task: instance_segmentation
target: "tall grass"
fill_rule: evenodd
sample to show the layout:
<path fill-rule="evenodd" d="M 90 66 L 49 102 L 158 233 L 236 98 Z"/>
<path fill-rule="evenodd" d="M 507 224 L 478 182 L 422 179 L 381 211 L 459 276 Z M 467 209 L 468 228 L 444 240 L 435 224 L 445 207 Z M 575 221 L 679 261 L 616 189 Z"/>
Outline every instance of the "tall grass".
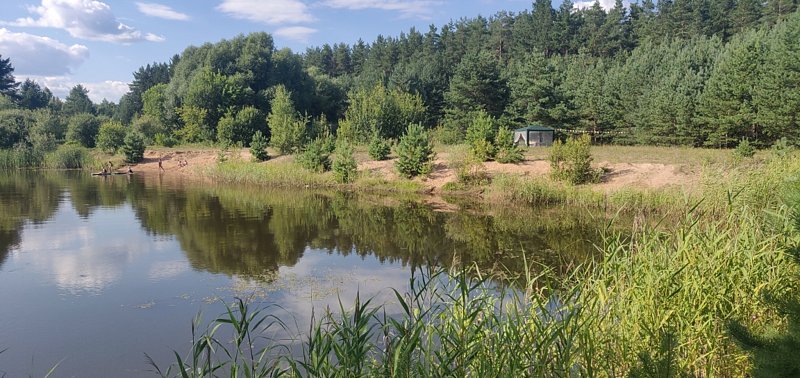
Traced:
<path fill-rule="evenodd" d="M 0 169 L 6 170 L 38 167 L 41 162 L 41 155 L 37 154 L 31 148 L 14 148 L 12 149 L 0 149 Z"/>

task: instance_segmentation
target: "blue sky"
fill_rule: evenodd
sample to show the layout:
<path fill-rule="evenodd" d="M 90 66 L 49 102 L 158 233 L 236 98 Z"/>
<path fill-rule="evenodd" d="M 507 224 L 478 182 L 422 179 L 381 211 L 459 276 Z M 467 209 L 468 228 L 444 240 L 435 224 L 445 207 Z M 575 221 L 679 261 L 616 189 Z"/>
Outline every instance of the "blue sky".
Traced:
<path fill-rule="evenodd" d="M 58 96 L 63 98 L 73 85 L 80 83 L 90 89 L 90 97 L 97 102 L 104 98 L 116 102 L 125 91 L 135 69 L 152 62 L 164 62 L 188 46 L 217 41 L 256 31 L 265 31 L 272 34 L 277 48 L 288 47 L 297 52 L 304 52 L 306 47 L 343 42 L 351 44 L 360 38 L 369 43 L 379 34 L 395 36 L 413 26 L 424 33 L 430 24 L 440 26 L 452 19 L 479 15 L 490 16 L 501 10 L 516 12 L 531 8 L 532 0 L 204 0 L 149 0 L 133 1 L 95 0 L 4 0 L 0 24 L 0 55 L 11 58 L 17 81 L 32 78 L 49 87 Z"/>

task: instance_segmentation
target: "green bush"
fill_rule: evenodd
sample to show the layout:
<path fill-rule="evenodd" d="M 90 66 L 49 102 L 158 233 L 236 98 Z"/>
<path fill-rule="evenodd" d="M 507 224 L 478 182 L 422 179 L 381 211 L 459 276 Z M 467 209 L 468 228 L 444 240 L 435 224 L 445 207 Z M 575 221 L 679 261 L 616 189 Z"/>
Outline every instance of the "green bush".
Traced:
<path fill-rule="evenodd" d="M 217 128 L 217 139 L 220 141 L 227 141 L 234 144 L 240 143 L 246 146 L 250 141 L 254 133 L 265 128 L 266 124 L 265 118 L 259 110 L 251 106 L 247 106 L 236 112 L 230 110 L 219 120 Z"/>
<path fill-rule="evenodd" d="M 420 124 L 410 124 L 405 134 L 400 140 L 396 149 L 396 154 L 398 158 L 395 164 L 400 174 L 406 177 L 413 177 L 422 174 L 426 174 L 431 172 L 434 155 L 428 134 Z"/>
<path fill-rule="evenodd" d="M 124 144 L 124 139 L 126 135 L 126 129 L 120 122 L 108 121 L 101 124 L 96 140 L 96 146 L 105 152 L 113 154 Z"/>
<path fill-rule="evenodd" d="M 88 148 L 91 148 L 95 147 L 95 142 L 100 126 L 100 120 L 96 117 L 90 114 L 82 113 L 83 114 L 78 114 L 70 118 L 66 135 L 67 142 L 72 142 Z"/>
<path fill-rule="evenodd" d="M 786 137 L 782 137 L 782 138 L 776 141 L 772 146 L 772 150 L 775 155 L 779 157 L 784 157 L 795 148 L 791 145 Z"/>
<path fill-rule="evenodd" d="M 260 131 L 256 131 L 252 137 L 250 144 L 250 152 L 253 157 L 256 161 L 265 161 L 270 159 L 269 155 L 267 151 L 268 141 L 265 135 Z"/>
<path fill-rule="evenodd" d="M 494 144 L 495 134 L 495 119 L 489 115 L 484 111 L 479 111 L 476 115 L 472 122 L 467 129 L 466 136 L 466 140 L 470 147 L 470 150 L 473 156 L 480 161 L 487 161 L 493 158 L 495 154 Z"/>
<path fill-rule="evenodd" d="M 145 148 L 145 144 L 144 137 L 141 133 L 134 131 L 130 131 L 124 140 L 124 145 L 122 146 L 122 150 L 125 156 L 125 161 L 129 163 L 137 163 L 142 161 Z"/>
<path fill-rule="evenodd" d="M 507 127 L 501 127 L 498 132 L 495 138 L 495 161 L 506 164 L 509 163 L 517 163 L 523 160 L 523 149 L 513 143 L 513 132 Z"/>
<path fill-rule="evenodd" d="M 336 181 L 342 183 L 349 183 L 354 181 L 357 176 L 357 164 L 353 156 L 353 150 L 349 143 L 342 141 L 336 149 L 336 156 L 332 164 L 332 168 Z"/>
<path fill-rule="evenodd" d="M 563 180 L 575 185 L 599 181 L 602 171 L 593 169 L 591 165 L 593 159 L 591 155 L 591 144 L 590 137 L 585 134 L 582 136 L 568 139 L 566 143 L 562 143 L 559 141 L 554 142 L 549 158 L 553 175 L 556 179 Z"/>
<path fill-rule="evenodd" d="M 49 168 L 58 169 L 78 169 L 91 166 L 92 160 L 89 152 L 86 148 L 76 145 L 67 144 L 59 147 L 54 151 L 46 155 L 44 165 Z"/>
<path fill-rule="evenodd" d="M 301 166 L 309 170 L 317 172 L 324 172 L 330 170 L 331 166 L 330 154 L 327 150 L 326 144 L 327 142 L 323 139 L 319 139 L 319 138 L 308 144 L 303 152 L 299 155 L 298 162 Z"/>
<path fill-rule="evenodd" d="M 372 138 L 368 146 L 368 153 L 371 159 L 379 161 L 386 160 L 391 151 L 391 147 L 389 143 L 377 133 L 375 133 Z"/>
<path fill-rule="evenodd" d="M 743 138 L 745 139 L 741 139 L 734 151 L 734 156 L 741 158 L 750 158 L 754 156 L 756 152 L 755 147 L 751 144 L 747 138 Z"/>

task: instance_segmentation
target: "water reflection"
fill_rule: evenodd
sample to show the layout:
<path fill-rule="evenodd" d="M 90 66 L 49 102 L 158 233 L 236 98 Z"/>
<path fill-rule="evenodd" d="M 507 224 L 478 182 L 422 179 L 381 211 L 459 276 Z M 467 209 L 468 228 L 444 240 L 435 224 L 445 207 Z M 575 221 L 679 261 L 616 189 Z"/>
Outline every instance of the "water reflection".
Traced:
<path fill-rule="evenodd" d="M 582 261 L 593 251 L 592 242 L 598 238 L 597 223 L 580 210 L 515 208 L 474 209 L 451 212 L 438 212 L 419 202 L 390 199 L 376 196 L 204 185 L 156 176 L 96 178 L 78 172 L 37 174 L 20 172 L 0 178 L 0 266 L 13 246 L 20 243 L 20 229 L 27 222 L 37 223 L 52 218 L 62 203 L 68 204 L 87 223 L 96 209 L 129 206 L 139 224 L 151 236 L 177 240 L 189 263 L 177 261 L 151 268 L 148 276 L 155 279 L 174 276 L 189 269 L 267 280 L 281 267 L 294 267 L 309 249 L 344 255 L 373 256 L 382 262 L 398 262 L 413 269 L 431 265 L 449 267 L 455 263 L 475 264 L 485 270 L 520 272 L 523 268 L 522 252 L 530 259 L 558 269 Z M 82 274 L 69 270 L 55 276 L 83 277 L 67 285 L 98 287 L 110 280 L 126 261 L 137 236 L 123 225 L 115 229 L 103 224 L 85 224 L 62 234 L 75 252 L 53 262 L 55 271 L 81 268 Z M 33 235 L 32 239 L 47 244 L 60 242 L 48 235 Z M 31 246 L 35 250 L 47 246 Z"/>

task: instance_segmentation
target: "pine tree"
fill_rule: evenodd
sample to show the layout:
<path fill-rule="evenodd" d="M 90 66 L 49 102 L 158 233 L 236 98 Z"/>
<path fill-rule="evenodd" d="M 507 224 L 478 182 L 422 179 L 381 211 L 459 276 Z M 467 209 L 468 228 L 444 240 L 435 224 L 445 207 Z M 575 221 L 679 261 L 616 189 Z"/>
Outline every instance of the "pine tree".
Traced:
<path fill-rule="evenodd" d="M 447 117 L 464 129 L 466 128 L 467 120 L 471 112 L 483 110 L 493 117 L 500 117 L 508 102 L 510 93 L 507 82 L 501 75 L 496 59 L 489 52 L 466 55 L 458 66 L 450 82 L 450 89 L 445 95 L 448 107 L 446 111 Z"/>
<path fill-rule="evenodd" d="M 66 98 L 63 107 L 63 112 L 67 115 L 73 115 L 83 113 L 94 114 L 95 110 L 94 105 L 88 96 L 88 89 L 79 84 L 70 90 L 70 92 Z"/>
<path fill-rule="evenodd" d="M 16 89 L 19 85 L 19 83 L 15 81 L 13 74 L 14 69 L 10 62 L 10 58 L 2 59 L 2 55 L 0 55 L 0 94 L 8 96 L 12 98 L 16 97 Z"/>
<path fill-rule="evenodd" d="M 800 136 L 800 120 L 797 113 L 800 108 L 800 50 L 800 13 L 794 13 L 791 17 L 769 33 L 765 63 L 761 67 L 760 80 L 754 94 L 754 101 L 758 109 L 757 123 L 763 125 L 768 144 L 784 136 L 796 142 Z"/>

